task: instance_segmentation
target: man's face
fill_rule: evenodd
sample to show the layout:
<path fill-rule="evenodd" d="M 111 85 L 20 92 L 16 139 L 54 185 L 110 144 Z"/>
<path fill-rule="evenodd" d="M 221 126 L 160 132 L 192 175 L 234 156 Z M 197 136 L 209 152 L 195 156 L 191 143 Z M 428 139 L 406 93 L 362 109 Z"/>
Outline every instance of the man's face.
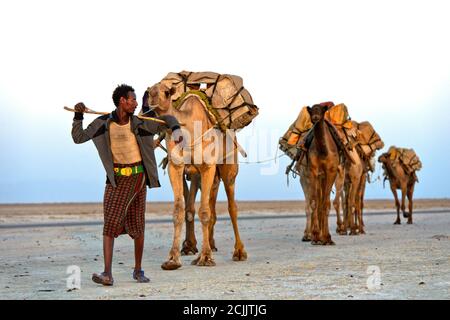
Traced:
<path fill-rule="evenodd" d="M 136 98 L 135 92 L 129 91 L 126 99 L 122 97 L 120 98 L 120 102 L 119 107 L 123 109 L 122 110 L 129 114 L 134 114 L 136 108 L 138 104 Z"/>

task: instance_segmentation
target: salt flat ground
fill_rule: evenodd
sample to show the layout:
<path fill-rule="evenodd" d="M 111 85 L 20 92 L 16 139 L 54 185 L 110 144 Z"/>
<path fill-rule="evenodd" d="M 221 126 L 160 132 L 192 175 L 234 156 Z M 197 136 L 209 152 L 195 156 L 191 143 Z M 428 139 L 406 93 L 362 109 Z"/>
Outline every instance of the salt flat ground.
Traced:
<path fill-rule="evenodd" d="M 335 234 L 335 217 L 330 215 L 330 225 L 335 246 L 315 246 L 301 241 L 306 220 L 301 206 L 293 202 L 248 206 L 248 210 L 242 210 L 239 222 L 240 232 L 248 253 L 248 260 L 244 262 L 232 262 L 234 240 L 231 223 L 226 215 L 221 214 L 215 228 L 216 244 L 219 251 L 215 253 L 216 267 L 200 267 L 189 265 L 194 256 L 182 256 L 183 266 L 177 271 L 164 271 L 159 267 L 165 259 L 171 245 L 173 229 L 169 214 L 148 214 L 143 267 L 152 282 L 138 285 L 131 277 L 134 260 L 132 240 L 126 235 L 116 239 L 113 266 L 115 285 L 111 287 L 99 286 L 90 280 L 92 273 L 102 271 L 102 226 L 98 216 L 98 205 L 73 206 L 65 211 L 58 205 L 38 206 L 0 206 L 0 299 L 450 299 L 450 206 L 444 209 L 443 204 L 423 203 L 414 215 L 414 225 L 408 225 L 402 217 L 402 225 L 393 225 L 395 218 L 392 209 L 369 205 L 365 219 L 367 234 L 358 236 L 339 236 Z M 78 265 L 81 271 L 81 288 L 76 290 L 66 288 L 67 266 Z M 197 221 L 197 237 L 201 240 L 201 230 Z M 86 206 L 96 208 L 96 212 L 86 210 Z"/>

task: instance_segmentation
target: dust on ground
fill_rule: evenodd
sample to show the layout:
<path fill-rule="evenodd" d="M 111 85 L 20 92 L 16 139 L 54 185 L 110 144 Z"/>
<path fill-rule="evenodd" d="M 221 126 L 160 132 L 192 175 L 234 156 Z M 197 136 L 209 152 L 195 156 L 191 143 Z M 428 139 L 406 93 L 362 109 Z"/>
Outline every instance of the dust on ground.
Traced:
<path fill-rule="evenodd" d="M 239 202 L 241 217 L 239 221 L 240 232 L 248 254 L 248 260 L 244 262 L 231 261 L 234 239 L 230 220 L 224 216 L 216 224 L 215 234 L 218 251 L 214 254 L 216 267 L 201 267 L 189 265 L 194 256 L 182 256 L 183 266 L 177 271 L 164 271 L 159 267 L 165 259 L 172 243 L 173 227 L 170 218 L 171 204 L 150 204 L 147 214 L 146 236 L 143 263 L 143 267 L 152 282 L 138 285 L 131 277 L 134 260 L 132 240 L 126 235 L 116 239 L 113 266 L 115 286 L 103 287 L 90 281 L 92 272 L 101 272 L 103 267 L 101 224 L 82 226 L 56 226 L 24 228 L 4 227 L 16 223 L 83 220 L 96 221 L 101 215 L 101 204 L 0 205 L 0 241 L 1 245 L 0 278 L 0 299 L 306 299 L 450 299 L 450 207 L 447 200 L 420 200 L 415 202 L 414 225 L 407 225 L 402 216 L 402 225 L 393 225 L 395 218 L 391 201 L 367 201 L 365 220 L 367 234 L 358 236 L 339 236 L 334 233 L 336 217 L 330 216 L 330 225 L 335 246 L 315 246 L 301 241 L 306 220 L 301 202 Z M 81 289 L 70 290 L 66 287 L 67 269 L 71 264 L 81 268 Z M 226 204 L 219 205 L 219 214 L 226 213 Z M 201 240 L 201 230 L 197 221 L 197 237 Z"/>

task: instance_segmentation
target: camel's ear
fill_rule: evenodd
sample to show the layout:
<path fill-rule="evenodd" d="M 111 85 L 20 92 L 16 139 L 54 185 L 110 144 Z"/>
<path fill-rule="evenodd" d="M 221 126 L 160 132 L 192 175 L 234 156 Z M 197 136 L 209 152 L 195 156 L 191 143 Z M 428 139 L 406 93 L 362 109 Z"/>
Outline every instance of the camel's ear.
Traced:
<path fill-rule="evenodd" d="M 153 85 L 153 86 L 148 88 L 147 91 L 151 97 L 153 97 L 157 96 L 158 92 L 158 90 L 157 85 Z"/>
<path fill-rule="evenodd" d="M 148 104 L 149 94 L 149 90 L 147 89 L 144 94 L 142 100 L 142 104 L 143 108 L 144 106 L 148 106 L 149 102 Z"/>
<path fill-rule="evenodd" d="M 171 96 L 175 94 L 176 92 L 176 88 L 175 87 L 171 87 L 170 90 L 170 94 Z"/>
<path fill-rule="evenodd" d="M 328 105 L 321 105 L 322 112 L 324 113 L 328 111 L 330 106 Z"/>

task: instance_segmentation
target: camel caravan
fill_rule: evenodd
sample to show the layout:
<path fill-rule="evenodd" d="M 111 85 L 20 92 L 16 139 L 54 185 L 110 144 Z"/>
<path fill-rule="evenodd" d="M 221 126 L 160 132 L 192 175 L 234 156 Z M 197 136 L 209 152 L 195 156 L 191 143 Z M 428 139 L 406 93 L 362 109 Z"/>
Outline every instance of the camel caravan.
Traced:
<path fill-rule="evenodd" d="M 363 217 L 364 199 L 365 188 L 369 173 L 375 171 L 375 152 L 384 148 L 384 143 L 369 121 L 358 122 L 351 120 L 346 105 L 342 103 L 336 105 L 331 101 L 310 106 L 306 106 L 302 108 L 297 118 L 279 140 L 279 148 L 292 159 L 292 163 L 287 167 L 286 174 L 293 173 L 299 176 L 301 186 L 305 196 L 305 210 L 307 218 L 303 239 L 317 245 L 334 245 L 329 230 L 328 218 L 331 204 L 330 198 L 333 184 L 335 188 L 335 197 L 333 203 L 336 212 L 337 222 L 336 232 L 340 235 L 356 235 L 365 233 Z M 404 216 L 408 218 L 408 223 L 412 223 L 412 201 L 414 184 L 417 180 L 416 171 L 420 170 L 422 165 L 418 157 L 412 149 L 407 149 L 391 147 L 388 152 L 380 156 L 378 160 L 383 164 L 385 179 L 389 180 L 397 209 L 397 218 L 395 225 L 400 223 L 399 211 L 400 207 L 396 192 L 397 188 L 402 190 L 402 209 Z M 405 214 L 405 194 L 409 200 L 409 214 Z M 343 211 L 342 218 L 340 212 L 341 206 Z"/>
<path fill-rule="evenodd" d="M 140 117 L 170 115 L 175 116 L 181 124 L 183 132 L 183 144 L 175 144 L 169 129 L 154 142 L 168 153 L 162 164 L 167 169 L 174 196 L 173 222 L 174 226 L 173 242 L 166 261 L 161 266 L 165 271 L 181 268 L 181 255 L 198 255 L 191 264 L 201 266 L 215 266 L 213 252 L 217 250 L 214 239 L 214 228 L 216 221 L 216 203 L 220 182 L 224 185 L 228 201 L 228 209 L 234 231 L 235 243 L 232 258 L 235 262 L 248 259 L 238 228 L 238 210 L 235 198 L 235 182 L 239 171 L 238 152 L 245 158 L 246 154 L 236 139 L 236 131 L 249 125 L 258 114 L 258 107 L 254 104 L 250 93 L 244 88 L 242 77 L 211 72 L 191 72 L 183 71 L 179 73 L 170 73 L 159 82 L 148 88 L 144 96 Z M 279 141 L 279 147 L 292 161 L 285 173 L 298 175 L 305 197 L 305 209 L 307 221 L 302 240 L 317 245 L 333 245 L 328 221 L 331 204 L 330 198 L 334 186 L 335 196 L 333 203 L 337 218 L 336 233 L 340 235 L 353 235 L 366 233 L 363 218 L 365 188 L 369 173 L 375 172 L 375 153 L 384 147 L 384 143 L 369 121 L 358 122 L 351 119 L 346 105 L 325 102 L 302 108 L 299 115 Z M 397 208 L 397 218 L 396 223 L 400 223 L 399 212 L 400 206 L 395 189 L 402 189 L 402 201 L 401 208 L 405 217 L 412 223 L 412 195 L 417 178 L 416 173 L 421 167 L 420 161 L 412 149 L 402 149 L 391 147 L 388 152 L 378 157 L 385 171 L 385 179 L 389 180 Z M 201 247 L 199 252 L 194 231 L 195 201 L 198 191 L 202 191 L 198 213 L 202 231 Z M 409 215 L 405 213 L 405 194 L 409 200 Z M 183 222 L 187 224 L 185 238 L 181 242 Z M 167 149 L 160 144 L 165 139 Z"/>

